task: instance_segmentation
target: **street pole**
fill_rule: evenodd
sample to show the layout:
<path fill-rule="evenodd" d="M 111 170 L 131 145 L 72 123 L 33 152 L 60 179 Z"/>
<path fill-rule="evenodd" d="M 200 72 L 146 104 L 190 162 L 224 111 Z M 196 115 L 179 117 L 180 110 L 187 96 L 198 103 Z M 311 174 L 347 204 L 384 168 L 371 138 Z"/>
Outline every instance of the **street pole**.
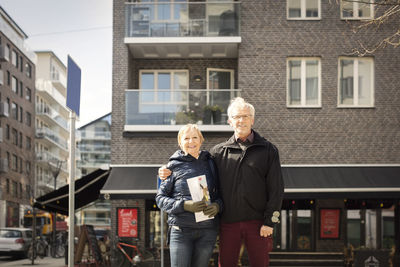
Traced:
<path fill-rule="evenodd" d="M 75 214 L 75 125 L 76 115 L 74 111 L 71 111 L 69 116 L 70 120 L 70 134 L 69 165 L 69 207 L 69 223 L 68 246 L 68 267 L 74 267 L 74 247 L 75 243 L 74 238 Z"/>

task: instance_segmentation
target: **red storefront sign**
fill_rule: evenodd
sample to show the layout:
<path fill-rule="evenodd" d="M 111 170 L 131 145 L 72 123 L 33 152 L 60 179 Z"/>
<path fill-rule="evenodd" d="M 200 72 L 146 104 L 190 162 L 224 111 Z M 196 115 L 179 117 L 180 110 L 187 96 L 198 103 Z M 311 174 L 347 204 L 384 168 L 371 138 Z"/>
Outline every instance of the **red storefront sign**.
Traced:
<path fill-rule="evenodd" d="M 119 208 L 117 209 L 118 217 L 118 236 L 121 237 L 138 237 L 138 209 L 136 208 Z"/>
<path fill-rule="evenodd" d="M 338 239 L 339 237 L 340 223 L 340 209 L 321 209 L 320 212 L 320 238 L 323 239 Z"/>

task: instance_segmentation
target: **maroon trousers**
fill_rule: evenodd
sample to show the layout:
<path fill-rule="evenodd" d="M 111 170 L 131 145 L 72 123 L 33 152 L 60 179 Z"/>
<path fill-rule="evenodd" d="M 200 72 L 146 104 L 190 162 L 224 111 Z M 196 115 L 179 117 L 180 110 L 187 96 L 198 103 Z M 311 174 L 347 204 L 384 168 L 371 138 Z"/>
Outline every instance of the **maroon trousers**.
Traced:
<path fill-rule="evenodd" d="M 219 267 L 235 267 L 238 265 L 238 261 L 241 244 L 244 243 L 246 247 L 251 267 L 269 267 L 269 253 L 272 249 L 273 243 L 272 238 L 260 237 L 260 229 L 263 222 L 256 220 L 251 221 L 246 221 L 234 223 L 221 223 L 219 237 Z"/>

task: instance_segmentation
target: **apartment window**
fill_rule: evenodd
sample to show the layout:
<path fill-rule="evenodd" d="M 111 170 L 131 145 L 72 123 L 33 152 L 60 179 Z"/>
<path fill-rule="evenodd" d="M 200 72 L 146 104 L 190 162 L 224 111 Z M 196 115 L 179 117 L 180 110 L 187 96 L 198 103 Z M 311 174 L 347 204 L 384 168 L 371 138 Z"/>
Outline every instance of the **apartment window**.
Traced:
<path fill-rule="evenodd" d="M 18 107 L 16 103 L 12 102 L 11 106 L 11 110 L 12 118 L 15 118 L 13 119 L 18 120 Z"/>
<path fill-rule="evenodd" d="M 9 140 L 10 138 L 10 127 L 7 123 L 6 128 L 6 139 Z"/>
<path fill-rule="evenodd" d="M 32 66 L 30 64 L 26 63 L 25 67 L 26 69 L 26 76 L 30 78 L 32 77 Z"/>
<path fill-rule="evenodd" d="M 14 171 L 18 171 L 18 159 L 17 155 L 13 154 L 12 157 L 12 170 Z"/>
<path fill-rule="evenodd" d="M 320 58 L 288 58 L 287 63 L 287 107 L 321 107 L 321 69 Z"/>
<path fill-rule="evenodd" d="M 11 160 L 10 153 L 8 152 L 6 152 L 7 158 L 7 164 L 10 169 L 11 163 L 10 162 Z"/>
<path fill-rule="evenodd" d="M 7 71 L 7 85 L 9 86 L 11 83 L 11 75 L 9 71 Z"/>
<path fill-rule="evenodd" d="M 341 18 L 344 19 L 370 19 L 374 17 L 374 4 L 373 6 L 374 0 L 358 1 L 342 0 L 341 2 L 340 0 L 341 6 Z"/>
<path fill-rule="evenodd" d="M 20 85 L 19 88 L 20 97 L 23 98 L 23 83 L 21 80 L 19 84 Z"/>
<path fill-rule="evenodd" d="M 188 89 L 188 70 L 156 70 L 148 71 L 140 70 L 140 88 L 141 92 L 140 101 L 140 112 L 157 112 L 157 110 L 164 112 L 169 112 L 164 109 L 169 108 L 175 110 L 177 105 L 182 104 L 186 104 L 185 92 L 178 90 L 184 90 Z"/>
<path fill-rule="evenodd" d="M 4 57 L 8 62 L 10 55 L 10 46 L 8 43 L 5 47 L 4 56 Z"/>
<path fill-rule="evenodd" d="M 32 124 L 31 119 L 31 114 L 28 112 L 26 112 L 26 124 L 27 126 L 31 126 L 31 122 Z"/>
<path fill-rule="evenodd" d="M 19 111 L 19 120 L 22 124 L 23 122 L 23 109 L 20 105 L 19 109 L 20 113 Z"/>
<path fill-rule="evenodd" d="M 31 142 L 31 138 L 27 136 L 26 137 L 26 148 L 27 150 L 31 150 L 32 145 Z"/>
<path fill-rule="evenodd" d="M 26 90 L 25 99 L 29 101 L 30 103 L 32 100 L 32 94 L 31 89 L 27 87 Z"/>
<path fill-rule="evenodd" d="M 11 55 L 11 62 L 14 66 L 18 68 L 18 55 L 15 50 L 12 50 Z"/>
<path fill-rule="evenodd" d="M 359 58 L 343 57 L 339 59 L 339 80 L 338 84 L 339 88 L 338 98 L 338 107 L 374 107 L 374 62 L 372 58 Z"/>
<path fill-rule="evenodd" d="M 8 195 L 10 192 L 10 181 L 8 178 L 6 181 L 6 191 Z"/>
<path fill-rule="evenodd" d="M 23 173 L 23 159 L 21 158 L 19 158 L 19 172 L 22 173 Z M 21 194 L 22 192 L 22 186 L 21 188 Z"/>
<path fill-rule="evenodd" d="M 3 85 L 4 83 L 4 74 L 3 70 L 0 70 L 0 85 Z"/>
<path fill-rule="evenodd" d="M 19 147 L 22 148 L 23 144 L 23 137 L 22 132 L 19 132 Z"/>
<path fill-rule="evenodd" d="M 23 58 L 24 57 L 20 56 L 19 67 L 20 65 L 20 71 L 23 72 Z"/>
<path fill-rule="evenodd" d="M 320 15 L 321 5 L 320 0 L 287 0 L 287 18 L 290 19 L 320 19 Z"/>
<path fill-rule="evenodd" d="M 31 165 L 30 161 L 26 161 L 26 173 L 29 174 L 30 174 L 31 170 Z"/>
<path fill-rule="evenodd" d="M 17 130 L 13 128 L 11 132 L 12 139 L 12 143 L 15 145 L 18 145 L 18 132 Z"/>
<path fill-rule="evenodd" d="M 18 81 L 16 77 L 12 76 L 12 83 L 11 88 L 14 93 L 18 94 Z"/>

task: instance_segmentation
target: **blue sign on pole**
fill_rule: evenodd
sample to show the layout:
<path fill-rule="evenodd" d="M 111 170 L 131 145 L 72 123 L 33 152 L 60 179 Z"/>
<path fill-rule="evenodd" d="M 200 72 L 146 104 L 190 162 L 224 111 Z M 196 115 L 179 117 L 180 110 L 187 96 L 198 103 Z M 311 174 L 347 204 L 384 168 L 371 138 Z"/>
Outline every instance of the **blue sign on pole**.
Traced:
<path fill-rule="evenodd" d="M 68 55 L 67 77 L 67 106 L 79 116 L 80 108 L 80 101 L 81 81 L 81 70 L 78 65 L 74 62 L 70 56 Z"/>

